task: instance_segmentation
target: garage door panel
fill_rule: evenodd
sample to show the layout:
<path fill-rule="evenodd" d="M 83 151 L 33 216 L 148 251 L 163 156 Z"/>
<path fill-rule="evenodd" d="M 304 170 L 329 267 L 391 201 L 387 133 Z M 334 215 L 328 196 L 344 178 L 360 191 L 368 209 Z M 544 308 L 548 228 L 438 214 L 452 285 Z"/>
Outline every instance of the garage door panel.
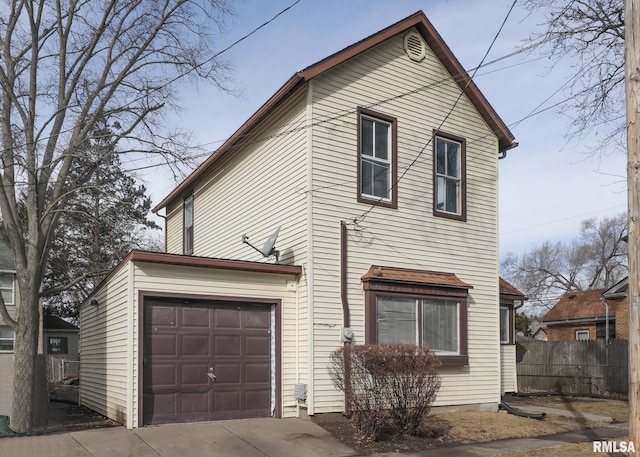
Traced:
<path fill-rule="evenodd" d="M 223 309 L 215 309 L 214 314 L 215 324 L 216 328 L 221 329 L 227 328 L 228 329 L 237 329 L 241 328 L 241 314 L 239 309 Z"/>
<path fill-rule="evenodd" d="M 152 337 L 148 339 L 147 346 L 149 350 L 149 354 L 154 357 L 162 356 L 177 357 L 178 353 L 178 338 L 176 334 L 170 334 L 162 333 L 156 330 L 153 330 Z"/>
<path fill-rule="evenodd" d="M 244 356 L 258 356 L 260 357 L 269 355 L 271 351 L 271 334 L 266 334 L 264 335 L 256 335 L 246 336 L 244 339 Z"/>
<path fill-rule="evenodd" d="M 145 317 L 147 323 L 152 326 L 161 327 L 165 327 L 176 328 L 178 320 L 177 317 L 177 308 L 174 306 L 153 306 Z"/>
<path fill-rule="evenodd" d="M 201 307 L 181 307 L 182 327 L 185 328 L 204 328 L 208 329 L 210 326 L 209 318 L 210 310 L 209 308 Z"/>
<path fill-rule="evenodd" d="M 266 383 L 268 386 L 270 382 L 270 368 L 269 364 L 265 363 L 247 363 L 244 367 L 244 384 Z"/>
<path fill-rule="evenodd" d="M 216 363 L 213 367 L 213 371 L 216 377 L 216 384 L 219 386 L 225 384 L 241 384 L 241 366 L 239 363 L 231 364 L 224 364 Z"/>
<path fill-rule="evenodd" d="M 241 335 L 218 335 L 214 337 L 214 357 L 230 357 L 228 356 L 236 357 L 240 356 L 242 347 L 241 344 Z"/>
<path fill-rule="evenodd" d="M 145 378 L 153 382 L 154 387 L 175 387 L 178 381 L 176 374 L 176 365 L 172 363 L 170 364 L 154 363 L 153 365 L 144 368 L 144 374 Z"/>
<path fill-rule="evenodd" d="M 270 330 L 270 316 L 268 313 L 258 312 L 247 312 L 243 314 L 243 327 L 247 329 L 259 329 Z"/>
<path fill-rule="evenodd" d="M 180 413 L 183 414 L 193 415 L 195 414 L 199 417 L 206 416 L 208 413 L 210 400 L 209 396 L 209 392 L 184 392 L 180 394 Z"/>
<path fill-rule="evenodd" d="M 246 303 L 198 302 L 172 301 L 168 299 L 154 299 L 145 303 L 144 340 L 143 399 L 143 422 L 147 424 L 259 417 L 271 416 L 272 374 L 272 365 L 271 305 L 258 305 Z M 212 372 L 216 377 L 215 384 L 208 376 Z"/>
<path fill-rule="evenodd" d="M 181 356 L 186 357 L 194 357 L 203 356 L 208 357 L 210 354 L 210 334 L 182 334 Z"/>
<path fill-rule="evenodd" d="M 180 381 L 180 385 L 185 387 L 200 386 L 207 387 L 210 381 L 209 377 L 207 375 L 209 366 L 208 363 L 202 363 L 198 364 L 182 364 L 180 372 L 181 374 Z"/>

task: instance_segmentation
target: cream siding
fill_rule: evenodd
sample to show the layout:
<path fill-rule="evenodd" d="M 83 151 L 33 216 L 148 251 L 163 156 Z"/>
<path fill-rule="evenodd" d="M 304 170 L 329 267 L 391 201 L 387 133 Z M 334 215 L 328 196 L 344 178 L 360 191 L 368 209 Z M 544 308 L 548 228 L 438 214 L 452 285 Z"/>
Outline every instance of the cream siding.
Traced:
<path fill-rule="evenodd" d="M 166 242 L 166 246 L 165 248 L 167 253 L 178 254 L 183 254 L 183 212 L 182 199 L 167 208 L 165 226 Z"/>
<path fill-rule="evenodd" d="M 340 410 L 342 400 L 333 387 L 327 370 L 329 354 L 340 346 L 342 315 L 338 285 L 339 239 L 339 221 L 349 222 L 348 261 L 349 304 L 357 344 L 364 341 L 364 296 L 360 278 L 372 264 L 456 273 L 461 280 L 472 285 L 468 302 L 469 367 L 442 369 L 443 380 L 437 404 L 499 403 L 500 358 L 498 343 L 498 319 L 497 196 L 497 139 L 464 95 L 453 110 L 446 118 L 461 91 L 431 51 L 421 63 L 411 62 L 402 50 L 402 35 L 389 40 L 314 79 L 314 121 L 333 116 L 334 120 L 318 125 L 313 131 L 313 189 L 320 189 L 313 193 L 314 343 L 314 412 Z M 355 225 L 351 222 L 371 209 L 371 205 L 357 202 L 357 110 L 358 105 L 398 118 L 398 177 L 410 167 L 398 186 L 398 210 L 376 207 Z M 432 129 L 437 129 L 466 138 L 467 178 L 467 223 L 432 216 Z M 426 88 L 408 95 L 400 95 L 419 88 Z"/>
<path fill-rule="evenodd" d="M 101 287 L 93 298 L 99 302 L 97 306 L 85 303 L 81 309 L 80 320 L 80 339 L 81 353 L 80 376 L 80 403 L 116 421 L 130 425 L 131 413 L 127 392 L 132 388 L 128 373 L 131 362 L 129 349 L 133 343 L 129 330 L 129 321 L 132 317 L 129 313 L 129 295 L 134 292 L 129 288 L 128 273 L 128 265 L 124 265 L 106 284 Z"/>
<path fill-rule="evenodd" d="M 14 353 L 0 353 L 0 370 L 2 386 L 0 390 L 0 415 L 12 416 L 12 411 L 13 379 L 14 375 Z M 10 316 L 15 319 L 18 314 L 18 304 L 20 299 L 17 280 L 14 280 L 14 305 L 7 305 L 7 310 Z M 6 325 L 0 316 L 0 325 Z M 39 343 L 39 353 L 41 353 L 42 342 Z M 8 270 L 3 273 L 10 273 Z"/>
<path fill-rule="evenodd" d="M 516 345 L 501 345 L 500 351 L 501 353 L 501 394 L 518 391 L 517 385 L 516 364 Z"/>

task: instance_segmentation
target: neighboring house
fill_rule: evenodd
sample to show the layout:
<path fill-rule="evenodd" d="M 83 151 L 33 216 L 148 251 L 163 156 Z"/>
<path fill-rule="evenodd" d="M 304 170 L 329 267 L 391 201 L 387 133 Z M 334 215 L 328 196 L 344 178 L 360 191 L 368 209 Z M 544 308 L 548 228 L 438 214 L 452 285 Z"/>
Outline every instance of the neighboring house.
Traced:
<path fill-rule="evenodd" d="M 296 73 L 209 158 L 153 210 L 166 212 L 166 253 L 132 252 L 98 287 L 81 307 L 80 403 L 132 428 L 149 424 L 265 416 L 288 417 L 344 410 L 344 398 L 332 383 L 329 370 L 330 354 L 345 344 L 405 342 L 431 346 L 440 356 L 442 383 L 435 405 L 497 410 L 502 390 L 515 388 L 515 351 L 513 345 L 513 310 L 523 294 L 508 289 L 502 296 L 498 273 L 498 159 L 516 145 L 513 136 L 422 12 L 417 13 Z M 272 241 L 256 252 L 278 227 L 280 232 L 274 247 Z"/>
<path fill-rule="evenodd" d="M 53 315 L 44 315 L 43 320 L 43 342 L 44 352 L 46 355 L 59 356 L 62 358 L 73 361 L 79 360 L 79 328 L 75 325 Z"/>
<path fill-rule="evenodd" d="M 0 318 L 0 383 L 2 387 L 0 390 L 0 415 L 11 416 L 13 384 L 14 362 L 14 350 L 15 332 Z M 8 247 L 4 243 L 0 241 L 0 292 L 9 313 L 11 317 L 15 318 L 17 314 L 18 291 L 16 277 L 15 267 L 12 254 Z"/>
<path fill-rule="evenodd" d="M 527 298 L 524 294 L 512 285 L 502 278 L 499 278 L 500 306 L 500 342 L 501 352 L 500 356 L 501 364 L 501 391 L 503 394 L 507 392 L 517 392 L 516 359 L 516 353 L 515 316 L 516 310 L 522 306 Z"/>
<path fill-rule="evenodd" d="M 537 330 L 533 333 L 532 337 L 534 340 L 543 341 L 548 341 L 548 339 L 547 329 L 541 326 L 537 328 Z"/>
<path fill-rule="evenodd" d="M 628 304 L 626 296 L 627 280 L 625 279 L 609 289 L 605 288 L 565 293 L 558 303 L 541 318 L 546 327 L 548 341 L 569 340 L 590 340 L 607 338 L 607 318 L 609 323 L 608 339 L 628 339 Z"/>

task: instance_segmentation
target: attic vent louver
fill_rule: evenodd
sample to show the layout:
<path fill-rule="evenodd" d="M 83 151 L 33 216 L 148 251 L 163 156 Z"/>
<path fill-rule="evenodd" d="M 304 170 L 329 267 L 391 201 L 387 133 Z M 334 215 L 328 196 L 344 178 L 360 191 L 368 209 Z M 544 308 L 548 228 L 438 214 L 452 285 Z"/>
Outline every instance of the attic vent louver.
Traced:
<path fill-rule="evenodd" d="M 418 62 L 422 61 L 425 57 L 426 53 L 426 44 L 420 35 L 416 31 L 411 31 L 404 36 L 404 49 L 409 58 L 413 60 Z"/>

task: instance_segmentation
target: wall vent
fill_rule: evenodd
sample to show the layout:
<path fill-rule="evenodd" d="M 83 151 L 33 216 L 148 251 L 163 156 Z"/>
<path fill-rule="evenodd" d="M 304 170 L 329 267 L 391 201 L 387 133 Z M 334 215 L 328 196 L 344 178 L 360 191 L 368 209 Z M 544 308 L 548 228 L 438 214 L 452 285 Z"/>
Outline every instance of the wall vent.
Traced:
<path fill-rule="evenodd" d="M 413 60 L 418 62 L 422 61 L 425 57 L 426 53 L 426 44 L 420 34 L 414 31 L 411 31 L 404 36 L 404 49 L 409 58 Z"/>

